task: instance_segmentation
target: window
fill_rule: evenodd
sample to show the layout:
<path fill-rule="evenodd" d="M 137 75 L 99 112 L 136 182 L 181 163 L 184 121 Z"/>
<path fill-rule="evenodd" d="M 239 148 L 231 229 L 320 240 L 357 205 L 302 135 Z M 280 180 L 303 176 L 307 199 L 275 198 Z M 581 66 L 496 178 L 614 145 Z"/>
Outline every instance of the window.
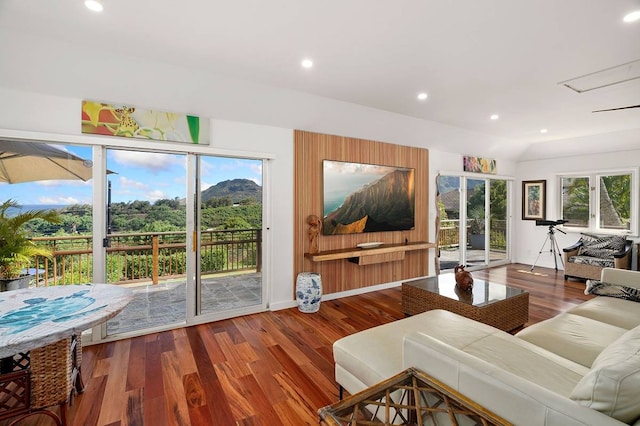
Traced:
<path fill-rule="evenodd" d="M 635 170 L 613 172 L 571 175 L 560 176 L 561 195 L 560 204 L 561 219 L 569 221 L 563 226 L 588 229 L 599 232 L 620 232 L 637 234 L 637 207 L 636 174 Z"/>

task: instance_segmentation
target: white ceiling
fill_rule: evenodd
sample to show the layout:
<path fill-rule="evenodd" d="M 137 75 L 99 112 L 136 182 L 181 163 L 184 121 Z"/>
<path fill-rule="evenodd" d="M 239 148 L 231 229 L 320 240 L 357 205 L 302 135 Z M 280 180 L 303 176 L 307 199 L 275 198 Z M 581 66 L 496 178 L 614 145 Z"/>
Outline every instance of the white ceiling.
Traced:
<path fill-rule="evenodd" d="M 0 0 L 0 25 L 81 46 L 86 49 L 109 52 L 158 61 L 308 93 L 442 123 L 519 142 L 540 142 L 636 129 L 640 129 L 640 108 L 593 114 L 592 110 L 640 104 L 640 79 L 581 94 L 557 84 L 561 81 L 640 59 L 640 21 L 628 25 L 621 20 L 626 13 L 640 9 L 640 0 L 326 0 L 314 2 L 302 0 L 102 0 L 106 10 L 99 14 L 88 11 L 81 0 Z M 312 57 L 315 66 L 309 70 L 301 69 L 300 60 Z M 426 103 L 415 98 L 421 90 L 430 93 Z M 496 122 L 488 118 L 494 112 L 501 116 Z"/>

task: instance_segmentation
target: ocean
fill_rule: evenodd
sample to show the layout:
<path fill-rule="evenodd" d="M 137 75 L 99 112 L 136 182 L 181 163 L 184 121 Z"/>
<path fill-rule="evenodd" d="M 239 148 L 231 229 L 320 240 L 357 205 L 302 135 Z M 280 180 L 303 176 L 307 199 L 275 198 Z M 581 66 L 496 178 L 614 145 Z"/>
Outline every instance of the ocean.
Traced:
<path fill-rule="evenodd" d="M 55 210 L 66 207 L 68 205 L 60 204 L 24 204 L 26 205 L 21 205 L 19 209 L 13 209 L 15 208 L 8 209 L 7 214 L 10 218 L 15 215 L 20 211 L 39 210 L 48 210 L 53 209 Z"/>

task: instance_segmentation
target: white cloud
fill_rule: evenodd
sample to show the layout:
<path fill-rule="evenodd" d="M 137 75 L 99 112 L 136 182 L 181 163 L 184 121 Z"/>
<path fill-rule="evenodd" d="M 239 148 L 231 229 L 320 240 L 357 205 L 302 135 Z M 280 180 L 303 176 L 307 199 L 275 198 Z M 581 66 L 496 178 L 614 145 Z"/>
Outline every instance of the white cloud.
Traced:
<path fill-rule="evenodd" d="M 186 163 L 184 155 L 145 152 L 114 150 L 111 153 L 115 162 L 122 166 L 126 167 L 143 168 L 153 173 L 157 173 L 164 170 L 169 170 L 175 166 L 181 166 L 184 168 Z"/>
<path fill-rule="evenodd" d="M 251 163 L 250 165 L 250 169 L 256 174 L 260 176 L 262 176 L 262 162 L 258 163 Z"/>
<path fill-rule="evenodd" d="M 73 197 L 39 197 L 39 202 L 42 204 L 89 204 L 90 202 L 85 201 L 81 202 L 77 199 Z"/>
<path fill-rule="evenodd" d="M 169 198 L 165 192 L 158 190 L 152 190 L 154 191 L 150 191 L 145 194 L 145 198 L 150 201 L 156 201 L 160 199 L 165 199 Z"/>
<path fill-rule="evenodd" d="M 136 181 L 120 175 L 119 179 L 119 183 L 122 188 L 123 191 L 127 191 L 127 193 L 129 189 L 139 189 L 144 190 L 149 188 L 150 187 L 146 184 L 142 182 Z"/>
<path fill-rule="evenodd" d="M 91 186 L 92 184 L 91 180 L 87 181 L 75 180 L 45 180 L 41 181 L 37 181 L 33 182 L 37 185 L 47 187 L 70 186 L 77 186 L 75 187 L 84 186 Z"/>

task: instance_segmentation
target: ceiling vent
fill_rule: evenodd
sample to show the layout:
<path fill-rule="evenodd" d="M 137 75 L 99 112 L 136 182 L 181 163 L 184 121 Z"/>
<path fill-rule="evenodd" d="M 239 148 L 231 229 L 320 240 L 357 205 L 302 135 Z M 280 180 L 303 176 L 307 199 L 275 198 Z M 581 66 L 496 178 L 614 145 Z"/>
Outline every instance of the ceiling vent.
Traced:
<path fill-rule="evenodd" d="M 564 81 L 557 83 L 567 87 L 579 93 L 582 93 L 637 79 L 640 79 L 640 59 L 623 64 L 591 73 Z"/>

